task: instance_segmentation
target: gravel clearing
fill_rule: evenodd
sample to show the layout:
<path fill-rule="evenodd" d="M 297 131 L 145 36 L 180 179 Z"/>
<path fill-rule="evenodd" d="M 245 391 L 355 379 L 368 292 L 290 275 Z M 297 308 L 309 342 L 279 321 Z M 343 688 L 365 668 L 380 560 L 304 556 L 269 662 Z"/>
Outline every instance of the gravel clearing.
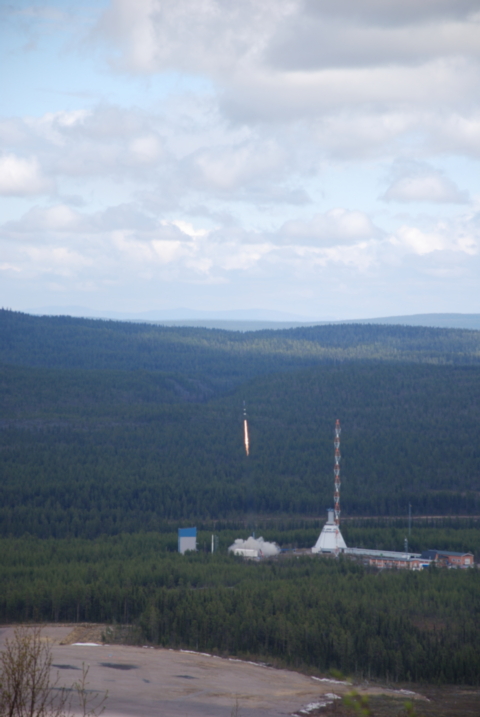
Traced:
<path fill-rule="evenodd" d="M 78 642 L 79 626 L 45 626 L 42 630 L 43 639 L 48 639 L 52 647 L 53 661 L 60 669 L 52 667 L 54 675 L 58 673 L 60 684 L 70 686 L 78 673 L 72 671 L 85 665 L 89 667 L 88 689 L 109 694 L 104 717 L 222 717 L 230 717 L 237 703 L 239 717 L 284 717 L 288 715 L 309 713 L 314 705 L 328 703 L 351 690 L 352 686 L 335 680 L 313 681 L 309 676 L 286 670 L 281 670 L 250 662 L 220 658 L 215 656 L 187 651 L 113 645 L 101 645 Z M 357 686 L 358 692 L 374 694 L 393 694 L 394 690 Z M 12 627 L 0 629 L 0 650 L 6 637 L 14 631 Z M 73 631 L 75 635 L 75 644 L 69 637 Z M 331 692 L 335 681 L 335 697 Z"/>

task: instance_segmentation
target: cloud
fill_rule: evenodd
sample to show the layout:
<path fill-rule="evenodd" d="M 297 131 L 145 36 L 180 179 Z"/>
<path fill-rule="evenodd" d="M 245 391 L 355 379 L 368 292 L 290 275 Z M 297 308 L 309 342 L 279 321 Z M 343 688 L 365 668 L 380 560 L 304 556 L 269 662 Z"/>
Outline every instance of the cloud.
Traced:
<path fill-rule="evenodd" d="M 26 116 L 0 119 L 0 191 L 9 221 L 0 228 L 3 276 L 30 277 L 62 291 L 109 292 L 117 299 L 143 294 L 146 309 L 156 296 L 168 297 L 189 287 L 223 287 L 212 302 L 237 294 L 238 306 L 249 296 L 256 306 L 271 294 L 278 301 L 292 301 L 298 313 L 317 296 L 345 297 L 360 312 L 358 297 L 388 295 L 391 277 L 400 298 L 402 283 L 447 276 L 462 282 L 450 296 L 455 300 L 478 267 L 479 224 L 474 201 L 480 190 L 477 162 L 480 157 L 480 47 L 477 42 L 480 17 L 477 0 L 395 0 L 268 0 L 233 3 L 222 0 L 113 0 L 87 11 L 70 3 L 68 17 L 50 19 L 29 10 L 26 23 L 9 10 L 10 30 L 33 40 L 32 55 L 39 63 L 65 62 L 40 102 L 31 75 Z M 434 216 L 407 214 L 410 203 L 436 203 Z M 78 81 L 68 98 L 61 84 L 74 68 Z M 81 45 L 89 61 L 75 54 Z M 97 24 L 86 41 L 89 24 Z M 47 202 L 37 197 L 48 192 Z"/>
<path fill-rule="evenodd" d="M 427 167 L 425 168 L 420 167 L 405 176 L 401 176 L 394 180 L 381 198 L 386 201 L 394 201 L 403 203 L 416 202 L 451 203 L 463 204 L 469 201 L 468 192 L 460 191 L 453 181 L 440 172 Z"/>
<path fill-rule="evenodd" d="M 249 229 L 241 225 L 222 225 L 209 229 L 203 223 L 178 217 L 170 219 L 148 215 L 138 205 L 115 205 L 99 212 L 75 211 L 63 205 L 33 208 L 18 221 L 0 226 L 1 274 L 5 281 L 28 282 L 80 300 L 83 295 L 114 296 L 121 306 L 125 296 L 143 297 L 142 302 L 149 306 L 160 291 L 170 305 L 175 295 L 177 304 L 190 305 L 201 294 L 231 303 L 225 297 L 237 295 L 241 304 L 246 291 L 253 305 L 263 305 L 258 290 L 263 291 L 269 305 L 302 306 L 308 315 L 316 312 L 314 300 L 321 301 L 320 317 L 327 311 L 345 318 L 371 314 L 373 307 L 365 298 L 365 284 L 372 297 L 394 297 L 400 301 L 407 282 L 420 281 L 423 289 L 441 297 L 446 289 L 431 283 L 443 280 L 476 286 L 480 240 L 480 216 L 474 211 L 442 221 L 424 216 L 419 220 L 404 220 L 396 230 L 389 233 L 364 212 L 340 208 L 315 215 L 309 220 L 299 218 L 278 224 L 273 230 Z"/>
<path fill-rule="evenodd" d="M 304 0 L 302 6 L 307 14 L 331 17 L 353 18 L 360 23 L 372 24 L 386 26 L 400 26 L 448 19 L 463 20 L 478 12 L 478 3 L 474 0 L 425 0 L 421 3 L 411 0 L 386 3 L 382 0 L 362 0 L 361 6 L 356 0 L 322 0 L 321 4 L 314 0 Z"/>
<path fill-rule="evenodd" d="M 329 8 L 323 3 L 314 8 L 311 2 L 306 10 L 297 12 L 281 25 L 273 36 L 267 50 L 267 59 L 273 68 L 287 70 L 316 70 L 324 68 L 391 66 L 395 64 L 418 65 L 440 58 L 466 56 L 478 58 L 480 51 L 477 40 L 478 36 L 478 25 L 467 13 L 449 16 L 430 12 L 419 18 L 417 13 L 394 19 L 399 3 L 386 4 L 383 17 L 375 17 L 364 11 L 363 2 L 361 12 L 356 11 L 351 2 L 348 9 L 336 8 L 336 12 L 328 12 Z"/>
<path fill-rule="evenodd" d="M 299 178 L 306 166 L 310 171 L 311 156 L 304 162 L 304 145 L 287 144 L 284 137 L 269 136 L 246 128 L 240 131 L 227 127 L 223 119 L 215 117 L 215 102 L 206 108 L 204 103 L 173 104 L 168 116 L 102 104 L 87 111 L 82 110 L 46 114 L 39 118 L 20 119 L 3 127 L 4 135 L 13 145 L 34 148 L 47 172 L 63 180 L 70 178 L 101 180 L 107 178 L 116 182 L 133 181 L 138 193 L 146 190 L 141 187 L 148 184 L 161 200 L 176 207 L 181 198 L 200 192 L 212 197 L 257 203 L 276 203 L 303 204 L 311 201 Z M 185 112 L 193 113 L 186 122 Z M 208 121 L 203 114 L 209 113 Z M 38 160 L 35 165 L 40 172 Z"/>
<path fill-rule="evenodd" d="M 94 234 L 107 233 L 115 231 L 130 232 L 136 232 L 140 235 L 148 236 L 159 232 L 167 238 L 171 238 L 172 232 L 178 239 L 179 230 L 183 232 L 183 226 L 191 226 L 187 223 L 160 221 L 148 214 L 141 211 L 137 205 L 130 203 L 111 206 L 96 212 L 79 212 L 64 204 L 59 204 L 49 207 L 40 207 L 36 206 L 28 210 L 23 217 L 16 221 L 9 221 L 3 225 L 4 230 L 11 236 L 18 235 L 25 235 L 33 237 L 51 236 L 59 232 L 73 237 L 82 233 Z M 183 233 L 189 235 L 188 230 Z"/>
<path fill-rule="evenodd" d="M 11 154 L 7 154 L 0 157 L 0 195 L 9 196 L 28 196 L 42 194 L 50 192 L 53 188 L 53 182 L 44 176 L 36 158 L 32 157 L 27 159 Z"/>
<path fill-rule="evenodd" d="M 107 38 L 115 49 L 113 63 L 124 71 L 150 74 L 171 71 L 189 75 L 200 75 L 212 83 L 221 96 L 221 108 L 231 120 L 254 122 L 288 120 L 371 103 L 381 103 L 383 113 L 387 105 L 412 104 L 419 108 L 434 104 L 454 108 L 478 91 L 478 64 L 480 57 L 478 39 L 478 8 L 473 1 L 425 2 L 419 11 L 408 1 L 402 10 L 399 3 L 362 3 L 361 13 L 354 2 L 342 2 L 337 8 L 331 3 L 316 3 L 291 0 L 232 3 L 210 0 L 193 4 L 186 0 L 170 3 L 165 0 L 113 0 L 97 28 L 97 37 Z"/>
<path fill-rule="evenodd" d="M 319 268 L 338 263 L 363 269 L 375 262 L 378 245 L 384 241 L 385 233 L 375 227 L 367 215 L 361 212 L 338 209 L 314 216 L 309 222 L 295 221 L 286 222 L 273 232 L 247 230 L 243 227 L 221 226 L 211 229 L 180 219 L 153 219 L 131 205 L 111 207 L 102 212 L 78 212 L 62 204 L 48 208 L 36 207 L 28 211 L 21 220 L 4 224 L 0 231 L 5 246 L 14 247 L 33 273 L 36 257 L 43 257 L 36 270 L 45 273 L 46 258 L 50 252 L 53 256 L 83 256 L 85 261 L 77 263 L 81 276 L 86 267 L 95 266 L 117 283 L 125 273 L 152 278 L 156 276 L 167 282 L 179 280 L 189 283 L 202 281 L 212 283 L 229 282 L 240 276 L 273 277 L 278 269 L 294 276 L 311 275 Z M 48 271 L 55 273 L 62 262 L 55 260 Z M 11 257 L 12 264 L 18 265 L 18 255 Z M 69 271 L 74 269 L 71 261 Z"/>
<path fill-rule="evenodd" d="M 308 222 L 291 220 L 285 223 L 279 230 L 276 236 L 282 244 L 300 244 L 306 246 L 329 246 L 358 243 L 369 239 L 381 237 L 383 233 L 375 226 L 367 215 L 360 211 L 351 211 L 341 208 L 335 208 L 323 214 L 317 214 Z"/>
<path fill-rule="evenodd" d="M 265 0 L 261 3 L 245 0 L 241 3 L 226 3 L 221 0 L 207 0 L 193 4 L 185 0 L 170 3 L 166 0 L 113 0 L 98 24 L 96 35 L 108 38 L 116 52 L 111 62 L 124 70 L 148 73 L 171 70 L 196 74 L 203 73 L 217 79 L 235 76 L 239 69 L 270 66 L 287 71 L 331 67 L 357 67 L 409 62 L 419 63 L 446 56 L 480 56 L 477 39 L 478 4 L 473 0 L 426 0 L 422 3 L 414 3 L 410 0 L 400 3 L 362 2 L 360 9 L 357 1 L 347 0 L 337 3 L 294 0 Z"/>
<path fill-rule="evenodd" d="M 231 73 L 241 60 L 257 56 L 265 44 L 281 18 L 290 13 L 291 3 L 287 0 L 264 0 L 260 3 L 250 0 L 239 3 L 226 3 L 221 0 L 205 0 L 193 4 L 187 0 L 178 0 L 174 3 L 163 0 L 113 0 L 98 24 L 95 34 L 108 39 L 115 51 L 110 60 L 114 67 L 129 71 L 148 73 L 173 69 L 180 72 L 203 73 L 224 77 Z"/>
<path fill-rule="evenodd" d="M 401 225 L 390 239 L 393 246 L 401 247 L 417 255 L 422 256 L 434 253 L 453 254 L 464 254 L 470 256 L 477 255 L 480 247 L 480 225 L 479 216 L 475 214 L 455 218 L 449 221 L 431 222 L 429 228 L 405 224 Z"/>
<path fill-rule="evenodd" d="M 234 146 L 213 147 L 205 148 L 196 152 L 188 158 L 188 164 L 195 173 L 198 183 L 209 188 L 213 188 L 221 191 L 234 189 L 253 179 L 261 180 L 263 176 L 275 173 L 283 173 L 286 160 L 286 152 L 274 142 L 267 141 L 260 143 L 253 143 L 245 142 L 240 145 Z"/>

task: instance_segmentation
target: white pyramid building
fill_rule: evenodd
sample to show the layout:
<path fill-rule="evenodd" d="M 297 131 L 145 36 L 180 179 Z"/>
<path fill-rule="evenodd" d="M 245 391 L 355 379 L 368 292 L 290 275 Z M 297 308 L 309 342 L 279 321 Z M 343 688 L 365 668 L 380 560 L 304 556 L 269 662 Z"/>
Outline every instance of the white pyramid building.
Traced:
<path fill-rule="evenodd" d="M 333 509 L 328 509 L 328 519 L 321 532 L 316 543 L 312 548 L 312 553 L 337 553 L 344 549 L 347 547 L 339 528 L 334 521 L 334 513 Z"/>

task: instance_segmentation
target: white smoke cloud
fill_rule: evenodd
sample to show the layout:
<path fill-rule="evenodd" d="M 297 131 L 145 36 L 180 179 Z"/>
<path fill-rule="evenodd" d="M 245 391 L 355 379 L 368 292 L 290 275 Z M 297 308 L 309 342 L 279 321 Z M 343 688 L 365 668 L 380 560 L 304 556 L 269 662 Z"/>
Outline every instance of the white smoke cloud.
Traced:
<path fill-rule="evenodd" d="M 229 552 L 233 552 L 238 549 L 246 549 L 259 551 L 259 557 L 272 557 L 279 554 L 280 550 L 279 546 L 275 543 L 264 541 L 263 536 L 257 539 L 252 536 L 250 536 L 247 540 L 237 539 L 234 542 L 228 549 Z"/>

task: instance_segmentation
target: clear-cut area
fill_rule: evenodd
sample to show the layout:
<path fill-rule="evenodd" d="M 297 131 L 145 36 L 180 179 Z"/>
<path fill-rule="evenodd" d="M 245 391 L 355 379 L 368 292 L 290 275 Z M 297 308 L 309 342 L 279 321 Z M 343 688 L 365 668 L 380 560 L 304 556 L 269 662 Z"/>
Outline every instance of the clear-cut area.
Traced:
<path fill-rule="evenodd" d="M 44 626 L 42 637 L 50 642 L 53 656 L 53 673 L 58 673 L 61 685 L 70 686 L 78 679 L 83 663 L 89 667 L 88 690 L 109 693 L 104 717 L 186 717 L 229 717 L 237 704 L 240 717 L 277 717 L 294 714 L 311 704 L 327 702 L 350 691 L 353 686 L 335 680 L 314 678 L 291 671 L 277 669 L 257 664 L 198 653 L 141 647 L 94 644 L 93 638 L 102 632 L 101 626 Z M 398 691 L 371 687 L 357 687 L 358 691 L 373 694 L 388 694 L 401 697 Z M 6 638 L 13 635 L 13 626 L 0 629 L 0 650 L 4 646 Z"/>

